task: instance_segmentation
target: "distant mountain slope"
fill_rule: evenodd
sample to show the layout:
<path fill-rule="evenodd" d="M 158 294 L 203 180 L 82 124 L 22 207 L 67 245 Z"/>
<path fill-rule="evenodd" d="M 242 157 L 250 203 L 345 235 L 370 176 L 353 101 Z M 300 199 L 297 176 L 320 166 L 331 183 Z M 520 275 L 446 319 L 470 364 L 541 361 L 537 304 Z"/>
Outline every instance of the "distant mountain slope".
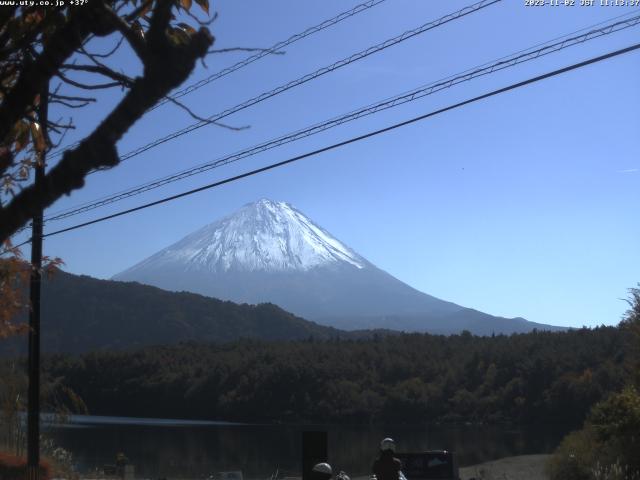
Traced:
<path fill-rule="evenodd" d="M 525 332 L 535 329 L 556 329 L 551 326 L 531 323 L 525 320 L 496 317 L 451 303 L 420 292 L 373 265 L 289 204 L 263 199 L 243 207 L 235 213 L 204 227 L 115 276 L 116 280 L 136 281 L 175 291 L 189 291 L 237 302 L 255 303 L 272 302 L 295 314 L 314 321 L 348 330 L 376 328 L 437 333 L 456 333 L 465 329 L 477 334 Z"/>
<path fill-rule="evenodd" d="M 42 314 L 42 343 L 44 351 L 74 353 L 100 349 L 122 349 L 161 344 L 174 344 L 182 341 L 221 342 L 242 338 L 253 338 L 265 340 L 287 340 L 313 338 L 324 339 L 337 336 L 339 332 L 332 328 L 321 326 L 297 317 L 272 304 L 252 305 L 240 305 L 191 293 L 175 293 L 140 284 L 100 280 L 86 276 L 78 276 L 59 271 L 43 285 Z M 0 345 L 6 351 L 24 351 L 26 343 L 25 339 L 11 339 Z"/>
<path fill-rule="evenodd" d="M 347 317 L 327 317 L 316 320 L 321 324 L 345 330 L 372 331 L 369 329 L 377 329 L 379 325 L 393 325 L 393 330 L 408 332 L 425 332 L 424 326 L 428 325 L 427 333 L 438 335 L 448 335 L 460 333 L 466 330 L 478 336 L 489 336 L 493 334 L 502 334 L 506 335 L 529 332 L 535 329 L 541 331 L 565 331 L 569 328 L 531 322 L 519 317 L 513 318 L 497 317 L 469 308 L 465 308 L 454 313 L 441 315 L 433 314 L 418 314 L 375 316 Z"/>

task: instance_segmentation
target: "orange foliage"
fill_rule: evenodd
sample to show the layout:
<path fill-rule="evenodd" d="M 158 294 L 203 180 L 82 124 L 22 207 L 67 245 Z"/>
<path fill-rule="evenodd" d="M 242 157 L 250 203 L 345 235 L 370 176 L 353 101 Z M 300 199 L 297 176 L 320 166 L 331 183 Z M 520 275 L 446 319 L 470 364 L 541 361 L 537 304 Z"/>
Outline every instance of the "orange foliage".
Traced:
<path fill-rule="evenodd" d="M 24 287 L 27 283 L 29 276 L 29 270 L 28 266 L 20 257 L 18 252 L 11 252 L 15 254 L 12 257 L 0 259 L 0 339 L 13 335 L 26 332 L 29 326 L 23 324 L 19 324 L 15 323 L 15 317 L 22 311 L 26 309 L 28 304 Z"/>
<path fill-rule="evenodd" d="M 0 258 L 0 339 L 19 334 L 26 333 L 28 329 L 28 325 L 16 322 L 17 316 L 28 309 L 29 305 L 26 286 L 28 285 L 31 269 L 30 264 L 24 261 L 19 250 L 7 244 L 3 254 L 12 254 L 5 258 Z M 64 263 L 58 258 L 51 259 L 43 256 L 43 263 L 42 274 L 51 277 L 57 267 Z"/>
<path fill-rule="evenodd" d="M 0 478 L 3 480 L 23 480 L 27 478 L 26 471 L 26 459 L 24 458 L 15 456 L 0 452 Z M 51 466 L 46 462 L 40 460 L 40 480 L 49 480 L 51 477 Z"/>

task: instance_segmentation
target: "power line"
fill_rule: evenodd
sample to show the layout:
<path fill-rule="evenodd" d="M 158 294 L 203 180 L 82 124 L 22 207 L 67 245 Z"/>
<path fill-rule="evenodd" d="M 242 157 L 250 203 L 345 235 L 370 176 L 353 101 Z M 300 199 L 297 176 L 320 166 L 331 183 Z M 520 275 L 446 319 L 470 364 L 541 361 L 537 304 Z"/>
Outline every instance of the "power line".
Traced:
<path fill-rule="evenodd" d="M 601 29 L 591 31 L 578 37 L 574 37 L 518 56 L 505 57 L 491 65 L 468 70 L 462 73 L 411 91 L 362 108 L 320 124 L 301 130 L 222 158 L 142 185 L 74 208 L 68 211 L 49 217 L 48 221 L 58 220 L 94 209 L 159 187 L 233 162 L 320 132 L 359 118 L 418 99 L 454 85 L 473 78 L 504 69 L 560 50 L 640 23 L 640 15 L 631 19 L 606 26 Z"/>
<path fill-rule="evenodd" d="M 188 94 L 231 73 L 244 67 L 268 55 L 276 52 L 306 37 L 323 30 L 357 14 L 367 10 L 387 0 L 370 0 L 356 6 L 350 10 L 341 13 L 333 17 L 290 37 L 286 40 L 278 42 L 268 49 L 259 52 L 231 66 L 217 72 L 204 79 L 199 81 L 176 92 L 171 95 L 174 98 L 179 98 Z M 150 109 L 152 110 L 170 101 L 165 99 Z"/>
<path fill-rule="evenodd" d="M 568 37 L 574 33 L 559 37 L 565 40 L 549 44 L 549 41 L 541 48 L 532 47 L 497 60 L 429 84 L 353 111 L 338 117 L 280 137 L 212 161 L 115 194 L 74 207 L 48 217 L 47 222 L 59 220 L 92 210 L 160 187 L 237 161 L 285 144 L 304 138 L 357 119 L 419 99 L 455 85 L 517 65 L 561 50 L 606 35 L 640 24 L 640 14 L 632 18 L 612 23 L 577 36 Z"/>
<path fill-rule="evenodd" d="M 402 34 L 349 56 L 330 65 L 319 69 L 259 95 L 226 110 L 210 116 L 204 121 L 197 122 L 126 153 L 120 157 L 121 162 L 125 161 L 162 144 L 229 116 L 303 84 L 381 51 L 445 24 L 481 10 L 503 0 L 482 0 L 478 2 L 435 20 L 424 24 L 414 29 L 406 31 Z"/>
<path fill-rule="evenodd" d="M 182 97 L 202 87 L 253 63 L 268 55 L 276 53 L 282 49 L 298 41 L 328 28 L 384 2 L 388 0 L 369 0 L 356 6 L 351 9 L 340 13 L 335 16 L 292 36 L 285 40 L 279 42 L 248 57 L 205 78 L 171 94 L 174 99 Z M 50 157 L 57 157 L 61 155 L 66 151 L 77 146 L 81 142 L 76 142 L 49 154 Z M 148 110 L 151 111 L 170 101 L 166 97 Z"/>
<path fill-rule="evenodd" d="M 531 84 L 614 57 L 631 52 L 640 48 L 640 43 L 555 70 L 466 100 L 381 129 L 377 130 L 300 155 L 219 181 L 197 188 L 151 202 L 69 227 L 45 234 L 43 237 L 49 237 L 74 230 L 148 208 L 210 189 L 283 166 L 347 145 L 403 127 L 440 114 L 449 111 Z"/>

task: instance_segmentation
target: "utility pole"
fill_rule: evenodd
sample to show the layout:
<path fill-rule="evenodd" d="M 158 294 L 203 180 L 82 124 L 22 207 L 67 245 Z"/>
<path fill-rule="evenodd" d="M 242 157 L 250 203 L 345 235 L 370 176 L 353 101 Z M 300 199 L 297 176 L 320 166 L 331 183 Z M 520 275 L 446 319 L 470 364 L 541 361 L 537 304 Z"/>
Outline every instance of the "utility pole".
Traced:
<path fill-rule="evenodd" d="M 41 341 L 40 330 L 41 282 L 43 219 L 43 211 L 41 207 L 32 220 L 31 259 L 29 332 L 28 341 L 28 407 L 27 430 L 27 480 L 39 480 L 40 474 L 39 468 L 40 458 L 40 348 Z M 48 149 L 47 121 L 48 115 L 48 102 L 49 84 L 47 81 L 40 95 L 40 101 L 38 109 L 38 119 L 45 147 L 37 153 L 38 157 L 35 167 L 35 186 L 36 190 L 42 187 L 45 173 L 46 153 Z M 38 142 L 34 137 L 34 145 Z"/>

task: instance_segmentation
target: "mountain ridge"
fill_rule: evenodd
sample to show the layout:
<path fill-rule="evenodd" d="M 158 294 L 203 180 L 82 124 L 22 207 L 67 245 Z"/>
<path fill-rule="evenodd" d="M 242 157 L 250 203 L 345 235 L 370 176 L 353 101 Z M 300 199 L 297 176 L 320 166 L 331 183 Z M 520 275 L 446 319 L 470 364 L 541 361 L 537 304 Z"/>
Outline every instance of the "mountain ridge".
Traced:
<path fill-rule="evenodd" d="M 346 330 L 377 328 L 425 332 L 434 331 L 436 323 L 438 332 L 456 333 L 466 329 L 479 334 L 526 332 L 535 328 L 555 330 L 553 326 L 497 317 L 449 302 L 419 291 L 374 265 L 289 204 L 263 199 L 243 206 L 239 210 L 188 235 L 113 277 L 114 280 L 135 281 L 174 291 L 187 291 L 241 303 L 258 303 L 271 302 L 303 318 Z M 364 324 L 357 319 L 369 318 Z"/>
<path fill-rule="evenodd" d="M 344 332 L 300 318 L 272 304 L 248 305 L 236 304 L 188 292 L 172 292 L 139 283 L 96 279 L 85 275 L 75 275 L 57 269 L 51 279 L 43 278 L 42 293 L 42 348 L 44 352 L 79 353 L 95 350 L 121 350 L 156 345 L 167 345 L 190 341 L 219 343 L 248 338 L 263 340 L 304 340 L 311 337 L 321 340 L 344 336 Z M 22 336 L 2 341 L 0 351 L 24 353 L 27 342 Z"/>
<path fill-rule="evenodd" d="M 215 272 L 223 272 L 232 270 L 251 271 L 305 271 L 318 266 L 342 261 L 358 268 L 363 268 L 367 262 L 348 247 L 335 239 L 323 229 L 312 222 L 299 211 L 287 203 L 262 199 L 252 204 L 246 204 L 236 212 L 201 228 L 112 278 L 116 280 L 152 263 L 164 263 L 181 262 L 191 270 L 205 270 Z M 248 230 L 253 230 L 251 235 L 244 233 Z"/>

